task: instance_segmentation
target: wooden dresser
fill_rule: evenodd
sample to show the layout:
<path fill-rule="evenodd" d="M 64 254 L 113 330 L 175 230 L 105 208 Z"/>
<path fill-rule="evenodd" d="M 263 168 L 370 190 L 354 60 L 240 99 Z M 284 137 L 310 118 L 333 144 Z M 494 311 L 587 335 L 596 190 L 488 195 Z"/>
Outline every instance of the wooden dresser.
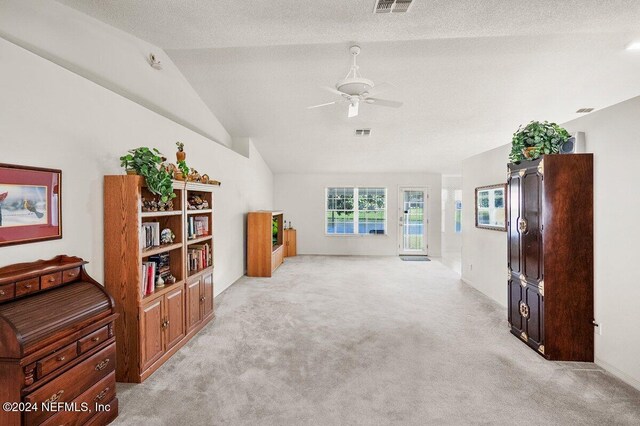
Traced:
<path fill-rule="evenodd" d="M 25 425 L 106 425 L 117 417 L 118 407 L 115 385 L 115 342 L 113 324 L 117 316 L 113 300 L 102 286 L 90 277 L 84 269 L 85 261 L 77 257 L 59 256 L 50 260 L 18 264 L 0 268 L 0 402 L 4 404 L 0 414 L 0 426 Z"/>
<path fill-rule="evenodd" d="M 565 154 L 561 155 L 545 155 L 543 159 L 508 165 L 508 319 L 511 332 L 548 360 L 594 362 L 593 259 L 593 154 Z"/>

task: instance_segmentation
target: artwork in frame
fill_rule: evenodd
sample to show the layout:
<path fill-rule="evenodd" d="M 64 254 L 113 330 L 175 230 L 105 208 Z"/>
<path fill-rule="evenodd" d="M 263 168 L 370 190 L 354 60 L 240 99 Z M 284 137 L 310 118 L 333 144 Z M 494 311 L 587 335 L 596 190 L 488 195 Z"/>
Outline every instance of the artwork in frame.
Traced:
<path fill-rule="evenodd" d="M 498 184 L 475 188 L 475 226 L 479 228 L 502 231 L 506 232 L 507 228 L 506 223 L 506 208 L 507 184 Z"/>
<path fill-rule="evenodd" d="M 9 245 L 29 243 L 62 238 L 62 231 L 61 170 L 48 169 L 6 164 L 0 164 L 0 247 Z"/>

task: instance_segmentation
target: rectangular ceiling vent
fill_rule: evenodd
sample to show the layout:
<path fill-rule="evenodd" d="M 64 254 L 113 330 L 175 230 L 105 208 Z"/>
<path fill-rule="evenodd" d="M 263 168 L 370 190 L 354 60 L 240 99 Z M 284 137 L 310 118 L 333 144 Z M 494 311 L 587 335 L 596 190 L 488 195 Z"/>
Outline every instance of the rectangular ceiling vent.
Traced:
<path fill-rule="evenodd" d="M 369 136 L 371 133 L 371 129 L 356 129 L 355 132 L 355 136 Z"/>
<path fill-rule="evenodd" d="M 589 113 L 595 110 L 593 109 L 595 108 L 581 108 L 576 111 L 576 113 Z"/>
<path fill-rule="evenodd" d="M 375 8 L 374 9 L 374 13 L 378 14 L 389 13 L 406 13 L 412 5 L 413 0 L 376 0 Z"/>

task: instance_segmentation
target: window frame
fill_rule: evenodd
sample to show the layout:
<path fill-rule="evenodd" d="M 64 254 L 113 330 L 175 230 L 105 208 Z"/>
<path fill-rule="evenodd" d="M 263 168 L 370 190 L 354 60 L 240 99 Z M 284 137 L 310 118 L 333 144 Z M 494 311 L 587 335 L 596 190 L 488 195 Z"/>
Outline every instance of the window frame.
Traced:
<path fill-rule="evenodd" d="M 388 188 L 381 186 L 354 186 L 343 185 L 337 186 L 325 187 L 324 196 L 324 234 L 328 237 L 363 237 L 367 236 L 371 237 L 378 236 L 388 236 Z M 328 197 L 330 189 L 348 189 L 353 190 L 354 198 L 354 206 L 353 210 L 354 214 L 353 225 L 354 233 L 328 233 L 328 213 L 334 209 L 328 209 Z M 384 233 L 360 233 L 359 230 L 360 219 L 359 215 L 361 211 L 359 208 L 359 199 L 360 189 L 380 189 L 384 191 L 384 214 Z M 368 210 L 361 210 L 366 212 Z"/>

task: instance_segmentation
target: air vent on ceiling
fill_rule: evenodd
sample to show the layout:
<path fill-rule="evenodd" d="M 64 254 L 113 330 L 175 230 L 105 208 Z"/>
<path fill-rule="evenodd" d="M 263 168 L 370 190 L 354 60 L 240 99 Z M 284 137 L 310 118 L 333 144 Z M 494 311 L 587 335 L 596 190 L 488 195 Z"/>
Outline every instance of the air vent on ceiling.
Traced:
<path fill-rule="evenodd" d="M 413 0 L 376 0 L 375 8 L 374 9 L 374 13 L 380 14 L 383 13 L 406 13 L 412 5 Z"/>
<path fill-rule="evenodd" d="M 371 129 L 356 129 L 355 132 L 355 136 L 369 136 L 371 133 Z"/>
<path fill-rule="evenodd" d="M 595 110 L 593 109 L 595 108 L 581 108 L 576 111 L 576 113 L 589 113 Z"/>

